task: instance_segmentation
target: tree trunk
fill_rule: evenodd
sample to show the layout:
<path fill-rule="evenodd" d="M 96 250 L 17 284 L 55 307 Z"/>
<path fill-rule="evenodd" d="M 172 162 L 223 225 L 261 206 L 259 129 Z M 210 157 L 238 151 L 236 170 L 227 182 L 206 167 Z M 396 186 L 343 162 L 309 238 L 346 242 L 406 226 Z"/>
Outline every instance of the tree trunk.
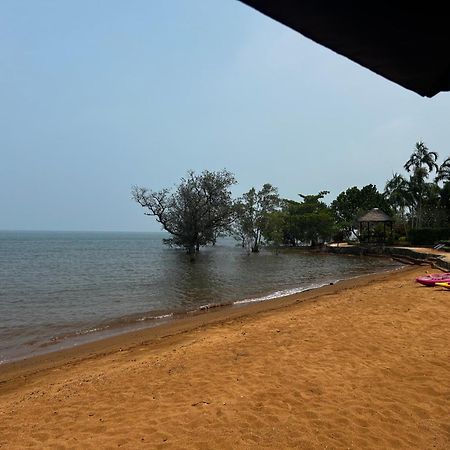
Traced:
<path fill-rule="evenodd" d="M 252 252 L 255 253 L 259 252 L 259 235 L 257 232 L 255 238 L 253 245 L 251 249 Z"/>
<path fill-rule="evenodd" d="M 186 250 L 188 255 L 191 262 L 195 262 L 196 253 L 196 249 L 194 245 L 192 245 L 186 248 Z"/>

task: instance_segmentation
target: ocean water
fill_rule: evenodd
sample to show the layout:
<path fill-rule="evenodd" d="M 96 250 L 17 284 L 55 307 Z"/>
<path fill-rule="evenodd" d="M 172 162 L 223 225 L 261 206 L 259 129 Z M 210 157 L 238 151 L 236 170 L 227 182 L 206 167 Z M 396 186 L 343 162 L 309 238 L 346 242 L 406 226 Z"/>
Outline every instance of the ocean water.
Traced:
<path fill-rule="evenodd" d="M 0 232 L 0 363 L 26 357 L 137 328 L 159 325 L 187 312 L 197 311 L 208 305 L 264 301 L 360 275 L 399 267 L 399 263 L 381 258 L 313 254 L 291 251 L 275 253 L 268 251 L 249 255 L 231 238 L 221 240 L 216 246 L 202 249 L 195 263 L 191 263 L 183 250 L 169 248 L 162 244 L 163 233 L 65 232 L 7 232 Z"/>

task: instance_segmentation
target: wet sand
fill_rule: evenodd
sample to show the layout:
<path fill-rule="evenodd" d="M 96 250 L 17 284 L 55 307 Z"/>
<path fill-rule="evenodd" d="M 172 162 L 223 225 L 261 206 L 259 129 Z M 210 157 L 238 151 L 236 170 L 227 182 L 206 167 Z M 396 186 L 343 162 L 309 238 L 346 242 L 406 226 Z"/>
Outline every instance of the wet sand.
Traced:
<path fill-rule="evenodd" d="M 259 448 L 342 449 L 346 448 L 369 449 L 449 449 L 450 443 L 450 291 L 440 288 L 424 288 L 413 281 L 416 276 L 432 269 L 425 267 L 412 267 L 401 271 L 356 279 L 282 299 L 241 308 L 213 311 L 165 326 L 116 337 L 77 348 L 0 366 L 0 448 L 114 448 L 255 449 Z"/>

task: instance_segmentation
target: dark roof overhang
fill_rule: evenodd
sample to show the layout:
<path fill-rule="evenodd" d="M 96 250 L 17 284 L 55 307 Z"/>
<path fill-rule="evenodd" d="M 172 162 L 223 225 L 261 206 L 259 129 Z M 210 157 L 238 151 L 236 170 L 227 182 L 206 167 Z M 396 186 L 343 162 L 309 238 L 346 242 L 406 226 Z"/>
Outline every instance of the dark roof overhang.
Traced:
<path fill-rule="evenodd" d="M 240 0 L 318 43 L 325 46 L 382 76 L 398 84 L 423 96 L 431 97 L 442 91 L 450 91 L 450 28 L 445 3 L 431 2 L 415 6 L 411 3 L 399 2 L 367 2 L 296 0 Z"/>

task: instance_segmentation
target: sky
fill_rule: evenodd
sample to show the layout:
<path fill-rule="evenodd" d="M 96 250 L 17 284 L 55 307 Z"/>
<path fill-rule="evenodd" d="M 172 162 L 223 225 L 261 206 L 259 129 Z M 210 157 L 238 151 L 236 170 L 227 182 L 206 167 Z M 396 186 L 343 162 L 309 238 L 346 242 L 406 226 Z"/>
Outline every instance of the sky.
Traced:
<path fill-rule="evenodd" d="M 419 139 L 440 155 L 440 162 L 450 155 L 450 129 L 449 125 L 450 93 L 441 93 L 431 99 L 423 98 L 375 74 L 235 0 L 64 0 L 1 0 L 0 5 L 0 230 L 158 231 L 161 227 L 131 200 L 131 187 L 138 184 L 155 190 L 176 185 L 188 170 L 230 170 L 240 183 L 233 188 L 235 196 L 268 182 L 278 187 L 281 197 L 300 200 L 297 194 L 313 194 L 325 189 L 331 192 L 325 199 L 329 204 L 343 189 L 373 183 L 382 191 L 386 180 L 395 172 L 400 172 Z"/>

